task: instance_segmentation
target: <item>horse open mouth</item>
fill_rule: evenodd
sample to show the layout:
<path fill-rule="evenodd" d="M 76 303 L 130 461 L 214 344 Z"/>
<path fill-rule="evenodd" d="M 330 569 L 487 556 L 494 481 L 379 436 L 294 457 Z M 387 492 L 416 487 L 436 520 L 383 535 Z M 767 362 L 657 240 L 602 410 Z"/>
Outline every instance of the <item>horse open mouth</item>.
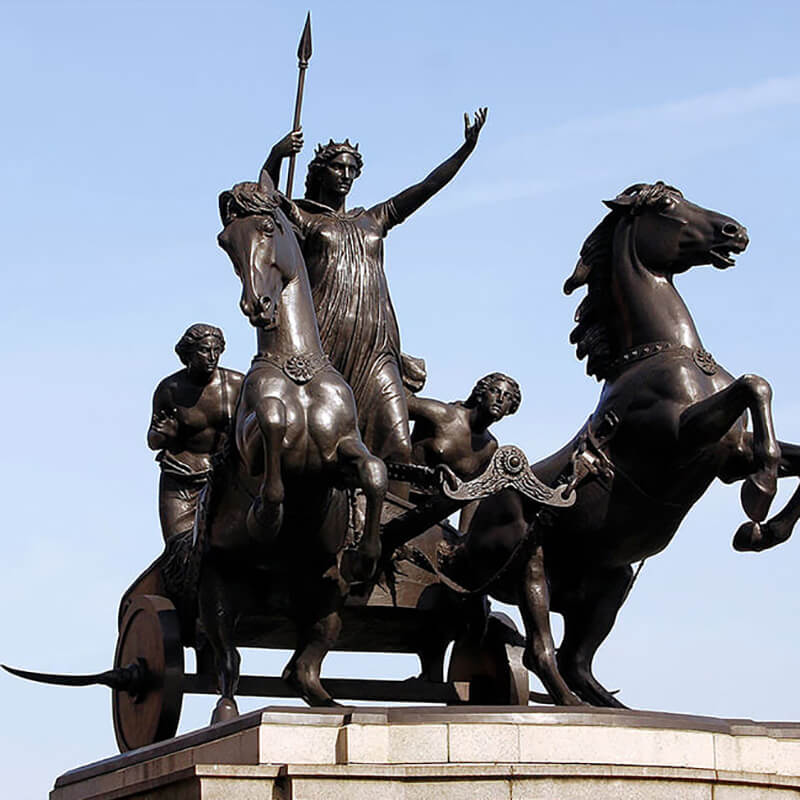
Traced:
<path fill-rule="evenodd" d="M 735 259 L 731 257 L 731 253 L 740 254 L 744 248 L 733 244 L 728 244 L 724 245 L 720 245 L 710 250 L 709 253 L 712 265 L 719 269 L 726 269 L 735 265 Z"/>

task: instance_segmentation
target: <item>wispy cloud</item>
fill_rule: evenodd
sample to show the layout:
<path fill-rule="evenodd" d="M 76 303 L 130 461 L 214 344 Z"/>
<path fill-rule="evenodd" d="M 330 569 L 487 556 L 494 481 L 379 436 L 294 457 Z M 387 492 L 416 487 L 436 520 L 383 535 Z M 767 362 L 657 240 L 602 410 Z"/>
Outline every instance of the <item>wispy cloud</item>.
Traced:
<path fill-rule="evenodd" d="M 537 196 L 643 166 L 649 172 L 661 170 L 665 163 L 689 158 L 718 145 L 721 123 L 727 118 L 741 118 L 800 104 L 800 75 L 767 79 L 751 86 L 728 88 L 666 103 L 641 106 L 592 117 L 578 118 L 528 134 L 511 137 L 495 148 L 490 169 L 494 174 L 515 177 L 487 182 L 481 185 L 467 184 L 434 206 L 433 213 L 447 214 L 470 208 Z M 726 140 L 746 133 L 728 128 Z M 530 180 L 523 178 L 525 172 L 536 177 Z"/>
<path fill-rule="evenodd" d="M 800 75 L 787 77 L 771 78 L 749 87 L 729 88 L 673 102 L 641 107 L 587 119 L 570 121 L 547 131 L 545 135 L 557 135 L 573 131 L 596 133 L 625 129 L 643 124 L 651 125 L 657 122 L 695 122 L 704 123 L 720 117 L 744 115 L 759 111 L 800 104 Z"/>

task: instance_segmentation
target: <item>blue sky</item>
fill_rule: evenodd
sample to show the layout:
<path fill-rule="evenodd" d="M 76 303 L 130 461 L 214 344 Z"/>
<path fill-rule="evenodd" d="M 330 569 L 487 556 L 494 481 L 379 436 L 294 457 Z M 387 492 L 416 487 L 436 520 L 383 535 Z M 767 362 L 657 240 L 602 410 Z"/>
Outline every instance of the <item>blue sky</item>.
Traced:
<path fill-rule="evenodd" d="M 477 149 L 456 180 L 386 240 L 386 268 L 406 351 L 427 358 L 430 396 L 460 399 L 484 373 L 500 369 L 520 380 L 524 397 L 520 412 L 495 429 L 502 441 L 521 445 L 533 461 L 567 442 L 590 412 L 599 393 L 567 341 L 577 300 L 560 294 L 583 241 L 604 212 L 600 201 L 636 181 L 667 180 L 700 204 L 728 213 L 747 225 L 753 242 L 734 270 L 695 269 L 678 282 L 707 348 L 733 373 L 758 372 L 773 383 L 779 437 L 800 442 L 800 393 L 795 362 L 797 277 L 800 74 L 796 52 L 800 6 L 791 2 L 647 2 L 491 3 L 318 3 L 313 7 L 314 53 L 308 74 L 303 120 L 307 148 L 298 160 L 298 188 L 313 145 L 330 137 L 360 142 L 366 166 L 350 197 L 354 205 L 372 205 L 419 180 L 462 142 L 463 112 L 488 104 L 489 117 Z M 203 320 L 223 327 L 229 344 L 222 363 L 245 370 L 254 351 L 254 334 L 237 308 L 239 284 L 217 242 L 217 194 L 235 182 L 254 178 L 269 148 L 290 126 L 296 78 L 296 47 L 306 8 L 290 3 L 4 3 L 0 38 L 2 229 L 0 332 L 6 344 L 2 400 L 5 440 L 0 466 L 5 553 L 0 570 L 0 660 L 42 670 L 89 671 L 107 668 L 114 652 L 116 603 L 133 578 L 158 554 L 157 469 L 144 442 L 152 390 L 161 377 L 179 368 L 171 347 L 188 324 Z M 800 663 L 795 633 L 800 595 L 796 588 L 797 543 L 756 556 L 733 553 L 729 541 L 743 517 L 735 488 L 715 486 L 690 514 L 668 550 L 648 562 L 597 660 L 597 676 L 632 707 L 760 719 L 799 719 L 800 697 L 791 687 Z M 115 752 L 107 690 L 50 689 L 0 676 L 4 712 L 0 735 L 9 797 L 39 798 L 63 770 Z M 333 656 L 326 674 L 403 677 L 415 671 L 414 658 Z M 204 725 L 213 704 L 209 697 L 187 700 L 182 729 Z M 245 653 L 246 671 L 278 673 L 285 655 Z"/>

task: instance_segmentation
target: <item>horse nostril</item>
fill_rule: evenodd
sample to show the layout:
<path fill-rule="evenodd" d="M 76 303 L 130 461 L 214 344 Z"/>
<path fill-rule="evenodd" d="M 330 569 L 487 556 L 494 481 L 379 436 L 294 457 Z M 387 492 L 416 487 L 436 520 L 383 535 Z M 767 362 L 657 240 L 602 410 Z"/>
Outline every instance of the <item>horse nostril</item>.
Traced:
<path fill-rule="evenodd" d="M 735 237 L 739 235 L 741 231 L 740 226 L 734 223 L 729 222 L 724 224 L 722 228 L 723 235 L 731 237 Z"/>
<path fill-rule="evenodd" d="M 259 302 L 262 307 L 264 311 L 268 311 L 272 304 L 272 299 L 266 296 L 259 297 Z"/>

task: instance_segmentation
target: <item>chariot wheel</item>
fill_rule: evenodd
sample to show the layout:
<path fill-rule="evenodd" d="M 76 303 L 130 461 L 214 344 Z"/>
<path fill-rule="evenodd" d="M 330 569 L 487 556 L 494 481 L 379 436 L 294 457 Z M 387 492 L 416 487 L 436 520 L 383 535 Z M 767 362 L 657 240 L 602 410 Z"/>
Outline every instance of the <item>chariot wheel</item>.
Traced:
<path fill-rule="evenodd" d="M 453 647 L 448 672 L 448 681 L 467 681 L 470 687 L 468 705 L 528 705 L 529 695 L 529 674 L 522 662 L 524 640 L 511 619 L 503 613 L 492 613 L 489 618 L 485 636 L 481 642 L 468 638 L 456 641 Z"/>
<path fill-rule="evenodd" d="M 120 751 L 124 752 L 154 743 L 174 736 L 177 730 L 182 703 L 183 691 L 184 662 L 178 613 L 170 601 L 158 595 L 138 595 L 130 603 L 121 619 L 113 667 L 127 671 L 131 674 L 130 689 L 112 689 L 112 707 L 114 731 Z"/>

